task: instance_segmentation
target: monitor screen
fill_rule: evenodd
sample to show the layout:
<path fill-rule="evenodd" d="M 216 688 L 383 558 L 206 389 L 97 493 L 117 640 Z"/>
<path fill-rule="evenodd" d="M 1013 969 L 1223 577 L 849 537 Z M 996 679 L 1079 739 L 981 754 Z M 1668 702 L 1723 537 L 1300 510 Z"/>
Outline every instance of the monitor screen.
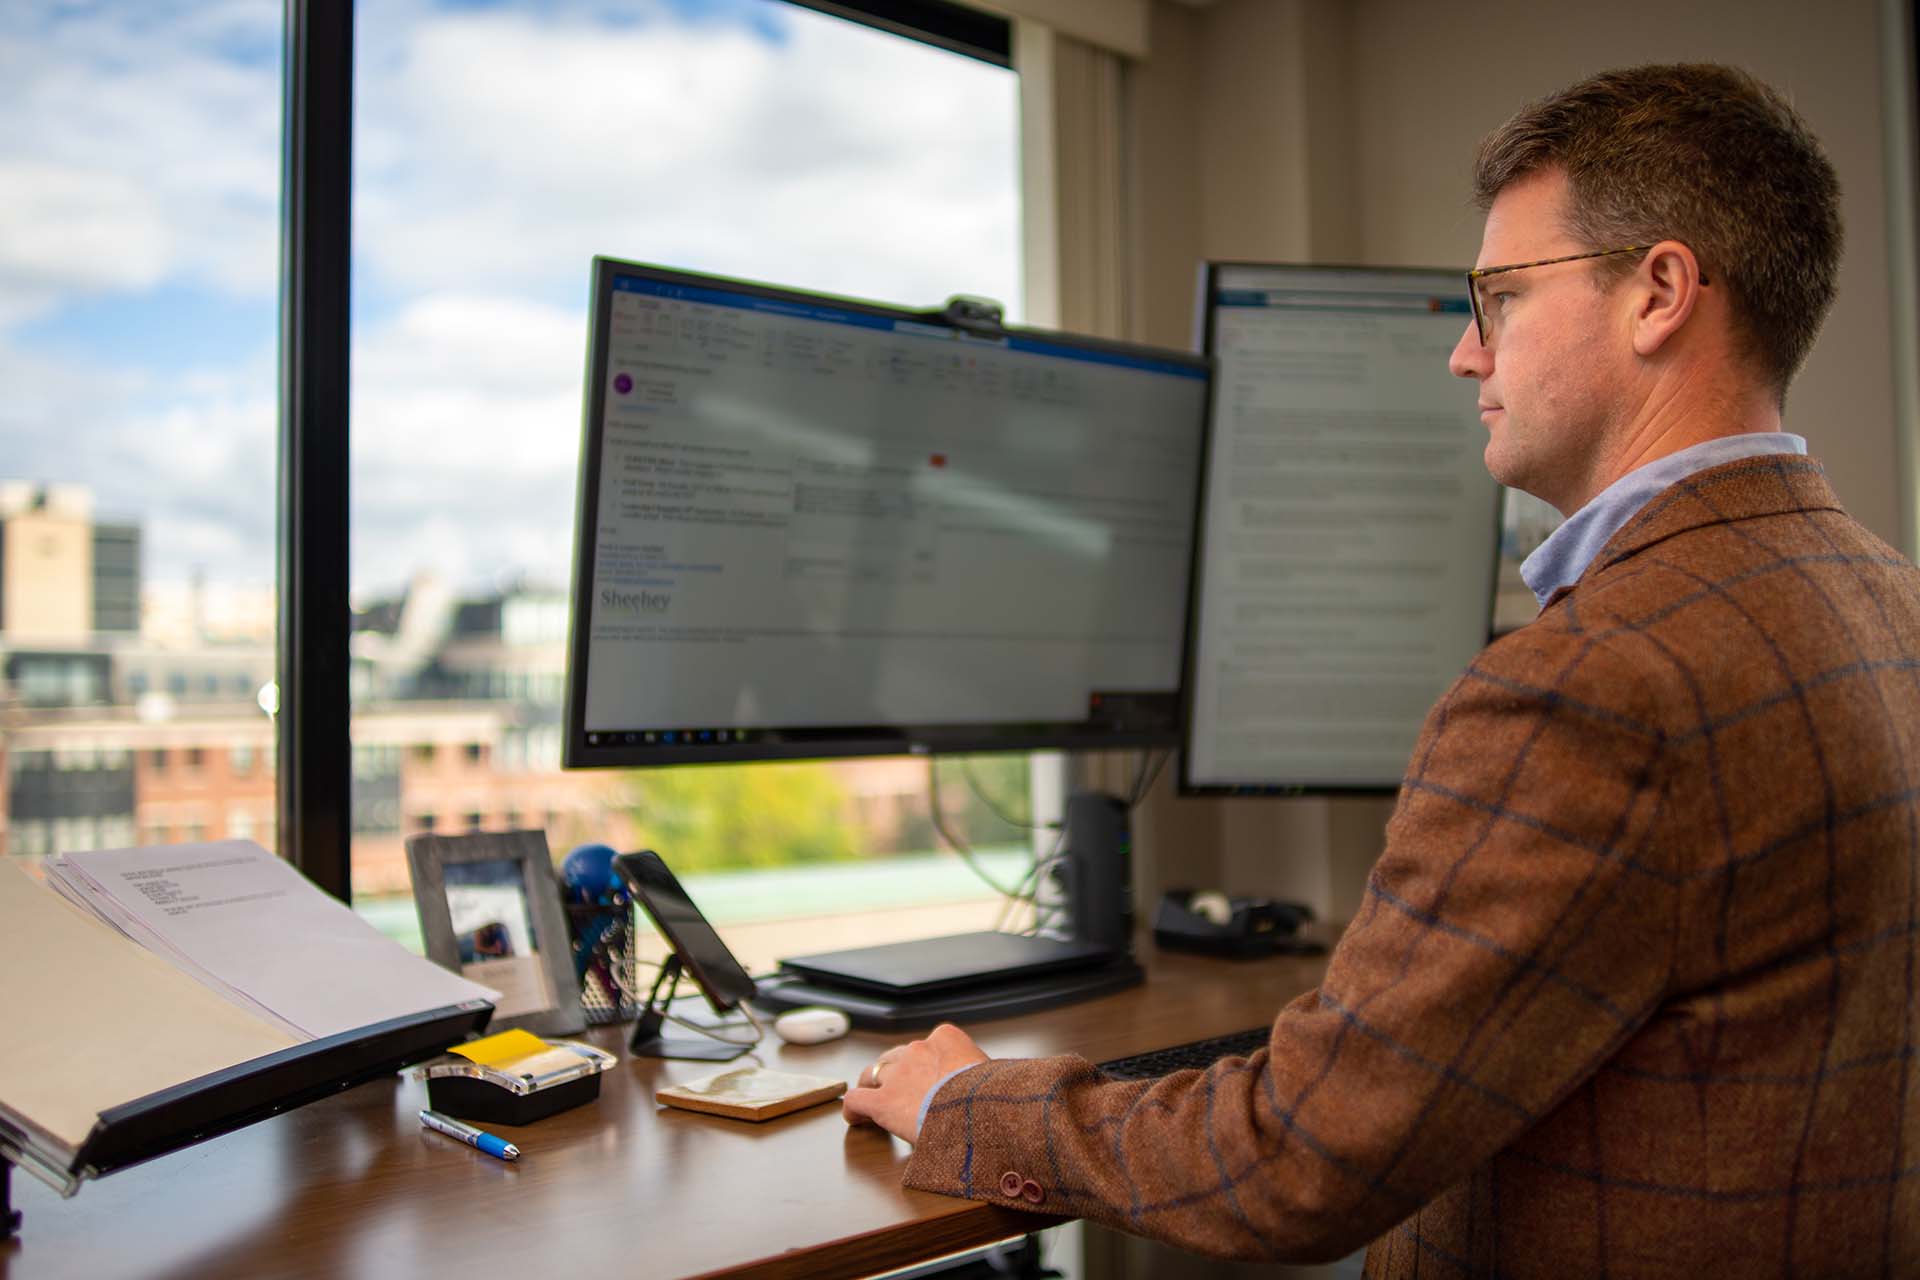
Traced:
<path fill-rule="evenodd" d="M 1490 637 L 1501 488 L 1486 474 L 1474 388 L 1449 374 L 1447 358 L 1471 317 L 1461 272 L 1215 263 L 1202 275 L 1204 344 L 1218 366 L 1190 645 L 1182 787 L 1189 792 L 1391 791 L 1398 786 L 1426 712 Z"/>
<path fill-rule="evenodd" d="M 1211 364 L 1193 354 L 996 325 L 598 258 L 595 262 L 576 533 L 564 760 L 570 767 L 940 751 L 1168 745 L 1178 743 L 1182 657 Z"/>

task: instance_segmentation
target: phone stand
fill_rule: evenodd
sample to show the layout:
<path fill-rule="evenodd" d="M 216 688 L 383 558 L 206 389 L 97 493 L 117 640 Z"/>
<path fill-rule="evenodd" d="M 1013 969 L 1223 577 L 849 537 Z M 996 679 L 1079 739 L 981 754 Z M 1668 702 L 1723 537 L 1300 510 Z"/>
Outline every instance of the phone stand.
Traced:
<path fill-rule="evenodd" d="M 666 958 L 643 1006 L 639 1012 L 628 1048 L 631 1055 L 673 1059 L 707 1061 L 729 1061 L 746 1053 L 751 1046 L 718 1038 L 669 1037 L 662 1034 L 667 1008 L 673 999 L 682 967 L 678 952 L 673 952 Z M 660 999 L 663 985 L 665 989 L 665 1000 Z"/>

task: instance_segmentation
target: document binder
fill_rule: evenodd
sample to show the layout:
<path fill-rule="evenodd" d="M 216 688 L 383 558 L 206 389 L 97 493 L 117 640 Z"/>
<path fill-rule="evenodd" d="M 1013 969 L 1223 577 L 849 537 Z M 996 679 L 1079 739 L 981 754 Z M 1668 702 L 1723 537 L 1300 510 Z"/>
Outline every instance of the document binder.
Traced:
<path fill-rule="evenodd" d="M 83 1182 L 217 1136 L 429 1059 L 484 1027 L 493 1008 L 482 1005 L 448 1007 L 307 1043 L 233 1066 L 102 1111 L 93 1132 L 70 1157 L 48 1138 L 35 1135 L 0 1103 L 0 1177 L 6 1177 L 4 1166 L 18 1164 L 69 1198 Z"/>
<path fill-rule="evenodd" d="M 396 1014 L 327 1034 L 292 1034 L 184 968 L 39 883 L 19 863 L 0 866 L 0 976 L 6 1020 L 0 1043 L 0 1239 L 18 1228 L 9 1193 L 12 1169 L 17 1164 L 68 1198 L 86 1181 L 205 1140 L 427 1059 L 485 1026 L 494 1009 L 488 992 L 394 946 L 391 961 L 374 962 L 345 907 L 333 938 L 305 939 L 318 981 L 328 980 L 327 960 L 345 948 L 358 956 L 362 972 L 390 975 L 384 986 L 414 993 L 411 1009 L 379 992 L 367 1008 L 401 1006 Z M 301 899 L 322 891 L 301 880 L 279 896 L 290 914 L 318 909 Z M 231 856 L 247 852 L 227 847 L 214 851 Z"/>

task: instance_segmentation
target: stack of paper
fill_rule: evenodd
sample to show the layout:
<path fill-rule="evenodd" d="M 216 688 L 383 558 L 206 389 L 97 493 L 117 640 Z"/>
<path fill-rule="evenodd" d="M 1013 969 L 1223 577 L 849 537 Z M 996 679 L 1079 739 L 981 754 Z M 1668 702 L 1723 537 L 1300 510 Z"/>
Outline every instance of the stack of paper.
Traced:
<path fill-rule="evenodd" d="M 45 870 L 55 887 L 145 948 L 232 1002 L 302 1041 L 365 1028 L 391 1019 L 475 1001 L 497 1001 L 497 993 L 408 952 L 277 857 L 248 840 L 72 853 L 49 860 Z"/>

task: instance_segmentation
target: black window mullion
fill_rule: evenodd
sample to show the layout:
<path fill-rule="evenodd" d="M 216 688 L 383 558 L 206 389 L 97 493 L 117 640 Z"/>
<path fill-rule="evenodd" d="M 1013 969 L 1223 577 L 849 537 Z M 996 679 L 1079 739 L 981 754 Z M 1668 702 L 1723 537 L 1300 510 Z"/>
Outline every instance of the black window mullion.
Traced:
<path fill-rule="evenodd" d="M 286 0 L 285 20 L 279 468 L 277 798 L 280 843 L 290 860 L 313 881 L 344 901 L 350 900 L 350 760 L 348 555 L 348 375 L 353 13 L 351 0 Z"/>

